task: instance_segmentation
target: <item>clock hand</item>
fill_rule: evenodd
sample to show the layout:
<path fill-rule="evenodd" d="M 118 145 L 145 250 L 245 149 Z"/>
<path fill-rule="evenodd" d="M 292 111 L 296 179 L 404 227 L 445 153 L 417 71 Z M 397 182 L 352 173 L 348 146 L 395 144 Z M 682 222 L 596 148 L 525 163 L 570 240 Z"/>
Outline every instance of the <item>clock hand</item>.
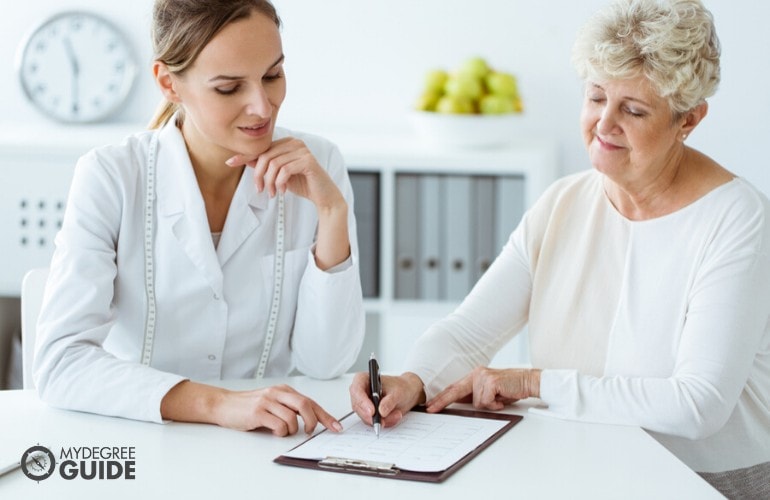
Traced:
<path fill-rule="evenodd" d="M 69 38 L 64 38 L 63 43 L 64 41 L 65 49 L 71 65 L 73 77 L 72 92 L 72 112 L 77 115 L 79 108 L 79 91 L 78 86 L 80 69 L 77 58 Z"/>

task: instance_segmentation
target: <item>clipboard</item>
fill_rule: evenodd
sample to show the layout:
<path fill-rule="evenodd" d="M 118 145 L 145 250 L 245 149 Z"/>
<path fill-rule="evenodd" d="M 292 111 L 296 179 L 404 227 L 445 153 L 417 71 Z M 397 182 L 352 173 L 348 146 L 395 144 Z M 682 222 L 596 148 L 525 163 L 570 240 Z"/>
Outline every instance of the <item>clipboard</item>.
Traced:
<path fill-rule="evenodd" d="M 454 463 L 449 468 L 435 472 L 424 472 L 399 469 L 395 464 L 362 460 L 351 457 L 327 457 L 321 460 L 305 459 L 282 455 L 274 459 L 274 463 L 298 467 L 332 472 L 365 475 L 394 479 L 436 483 L 442 482 L 449 477 L 514 426 L 522 420 L 523 416 L 510 414 L 457 409 L 444 409 L 440 414 L 505 421 L 505 425 L 470 452 Z M 327 431 L 325 430 L 305 440 L 293 450 Z M 410 411 L 425 413 L 425 407 L 415 407 Z"/>

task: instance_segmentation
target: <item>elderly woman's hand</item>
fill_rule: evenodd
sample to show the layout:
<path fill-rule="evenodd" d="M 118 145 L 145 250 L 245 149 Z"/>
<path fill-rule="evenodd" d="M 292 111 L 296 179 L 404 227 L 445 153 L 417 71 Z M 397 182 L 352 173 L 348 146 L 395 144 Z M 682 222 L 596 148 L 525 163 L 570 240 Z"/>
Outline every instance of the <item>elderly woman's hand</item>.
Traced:
<path fill-rule="evenodd" d="M 457 402 L 472 403 L 475 408 L 491 410 L 500 410 L 506 405 L 528 397 L 539 397 L 540 377 L 541 370 L 533 369 L 493 369 L 485 367 L 478 367 L 465 377 L 449 386 L 426 403 L 427 412 L 439 412 L 451 403 Z"/>
<path fill-rule="evenodd" d="M 404 414 L 423 401 L 425 397 L 421 379 L 415 374 L 408 372 L 400 376 L 381 376 L 383 396 L 379 406 L 383 428 L 393 427 L 400 421 Z M 365 371 L 355 375 L 349 390 L 352 408 L 364 422 L 371 425 L 374 412 L 374 406 L 369 394 L 369 375 Z"/>

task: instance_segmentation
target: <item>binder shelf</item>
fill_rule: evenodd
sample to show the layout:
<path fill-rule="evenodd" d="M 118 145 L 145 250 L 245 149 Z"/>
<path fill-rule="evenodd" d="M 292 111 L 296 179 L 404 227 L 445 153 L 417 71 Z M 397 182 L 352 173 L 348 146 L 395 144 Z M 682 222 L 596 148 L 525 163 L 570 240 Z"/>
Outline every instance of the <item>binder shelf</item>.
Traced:
<path fill-rule="evenodd" d="M 406 353 L 416 337 L 434 322 L 452 312 L 493 261 L 526 211 L 557 176 L 556 148 L 552 142 L 531 140 L 524 143 L 484 149 L 440 148 L 420 143 L 413 137 L 338 136 L 327 134 L 340 148 L 348 166 L 355 195 L 355 213 L 357 218 L 361 276 L 367 311 L 367 337 L 362 353 L 377 352 L 388 372 L 400 373 Z M 528 362 L 526 336 L 521 334 L 492 362 L 510 366 Z M 363 354 L 355 369 L 366 369 Z"/>

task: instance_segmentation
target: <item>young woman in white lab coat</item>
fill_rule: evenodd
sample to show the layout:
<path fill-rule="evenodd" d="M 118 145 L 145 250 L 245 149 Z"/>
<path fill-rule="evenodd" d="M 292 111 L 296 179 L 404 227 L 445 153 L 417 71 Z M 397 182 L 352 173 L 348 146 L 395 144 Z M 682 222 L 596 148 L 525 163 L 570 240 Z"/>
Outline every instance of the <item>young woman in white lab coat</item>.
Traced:
<path fill-rule="evenodd" d="M 80 159 L 75 172 L 62 229 L 58 235 L 39 324 L 34 378 L 42 399 L 57 407 L 158 422 L 165 420 L 205 422 L 242 430 L 264 427 L 281 436 L 297 432 L 301 416 L 307 432 L 319 423 L 338 431 L 340 424 L 314 401 L 285 385 L 235 393 L 198 381 L 286 375 L 295 369 L 317 378 L 337 377 L 351 367 L 361 346 L 364 324 L 350 183 L 339 150 L 322 138 L 275 128 L 276 116 L 286 93 L 279 19 L 270 2 L 254 0 L 157 0 L 154 11 L 155 79 L 166 101 L 154 120 L 153 130 L 138 133 L 121 144 L 97 148 Z"/>

